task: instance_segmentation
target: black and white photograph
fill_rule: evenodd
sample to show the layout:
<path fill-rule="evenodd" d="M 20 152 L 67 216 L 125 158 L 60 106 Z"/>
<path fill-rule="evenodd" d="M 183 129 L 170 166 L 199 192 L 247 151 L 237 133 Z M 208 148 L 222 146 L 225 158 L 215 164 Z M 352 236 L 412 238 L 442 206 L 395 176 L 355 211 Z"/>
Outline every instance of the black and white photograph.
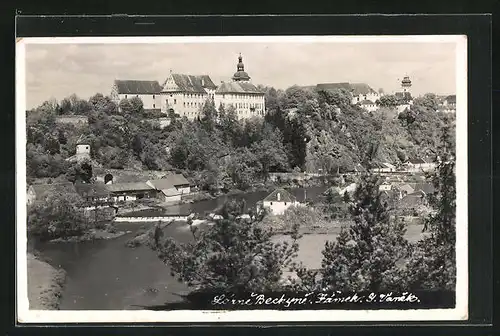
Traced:
<path fill-rule="evenodd" d="M 467 37 L 457 35 L 413 36 L 74 37 L 24 38 L 16 42 L 17 301 L 19 322 L 175 322 L 465 320 L 468 316 L 467 161 Z"/>

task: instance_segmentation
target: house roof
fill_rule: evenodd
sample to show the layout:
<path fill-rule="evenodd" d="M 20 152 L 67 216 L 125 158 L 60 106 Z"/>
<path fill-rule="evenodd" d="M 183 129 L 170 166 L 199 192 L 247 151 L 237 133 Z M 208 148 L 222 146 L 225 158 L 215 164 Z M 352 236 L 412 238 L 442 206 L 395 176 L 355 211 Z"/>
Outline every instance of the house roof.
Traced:
<path fill-rule="evenodd" d="M 35 184 L 31 185 L 32 189 L 37 197 L 41 197 L 49 192 L 72 193 L 76 193 L 75 187 L 72 183 L 68 182 L 69 183 L 65 183 L 43 184 Z"/>
<path fill-rule="evenodd" d="M 205 88 L 210 89 L 216 89 L 216 86 L 208 75 L 198 75 L 176 74 L 172 74 L 172 78 L 178 87 L 178 91 L 182 92 L 197 93 L 202 93 L 202 94 L 206 93 Z"/>
<path fill-rule="evenodd" d="M 105 184 L 93 183 L 76 183 L 75 186 L 76 191 L 80 196 L 85 197 L 99 197 L 108 196 L 109 192 Z"/>
<path fill-rule="evenodd" d="M 170 175 L 165 175 L 162 179 L 152 180 L 148 181 L 157 189 L 160 190 L 169 189 L 176 186 L 183 185 L 188 185 L 191 183 L 181 174 L 174 174 Z"/>
<path fill-rule="evenodd" d="M 263 201 L 268 202 L 297 202 L 296 197 L 289 193 L 289 192 L 282 188 L 278 188 L 268 195 Z M 278 194 L 280 197 L 279 201 L 278 199 Z"/>
<path fill-rule="evenodd" d="M 317 90 L 323 90 L 327 91 L 344 89 L 352 93 L 354 96 L 372 94 L 377 94 L 377 92 L 371 88 L 368 84 L 364 83 L 354 83 L 343 82 L 339 83 L 321 83 L 316 86 Z"/>
<path fill-rule="evenodd" d="M 264 93 L 260 90 L 253 84 L 249 82 L 227 82 L 223 83 L 217 88 L 216 92 L 220 94 L 227 93 L 242 93 L 253 94 L 264 95 Z"/>
<path fill-rule="evenodd" d="M 456 103 L 456 95 L 450 95 L 446 97 L 445 100 L 449 103 Z"/>
<path fill-rule="evenodd" d="M 115 84 L 118 90 L 118 94 L 153 94 L 160 93 L 162 89 L 158 81 L 131 80 L 115 80 Z"/>
<path fill-rule="evenodd" d="M 113 193 L 113 192 L 134 191 L 139 191 L 154 190 L 154 188 L 153 188 L 144 182 L 131 182 L 129 183 L 121 183 L 107 184 L 106 186 L 107 190 Z"/>
<path fill-rule="evenodd" d="M 358 104 L 365 105 L 373 105 L 374 103 L 373 101 L 366 99 L 362 101 Z"/>
<path fill-rule="evenodd" d="M 424 201 L 424 197 L 425 195 L 420 192 L 414 192 L 403 197 L 400 201 L 400 205 L 402 206 L 411 207 L 416 206 L 423 203 Z"/>

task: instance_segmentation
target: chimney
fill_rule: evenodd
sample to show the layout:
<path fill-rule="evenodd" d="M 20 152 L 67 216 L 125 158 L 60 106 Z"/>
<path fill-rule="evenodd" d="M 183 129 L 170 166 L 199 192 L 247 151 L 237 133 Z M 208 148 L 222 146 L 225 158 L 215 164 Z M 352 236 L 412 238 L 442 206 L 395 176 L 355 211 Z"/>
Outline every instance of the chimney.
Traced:
<path fill-rule="evenodd" d="M 280 201 L 280 194 L 278 191 L 277 196 L 277 201 Z"/>

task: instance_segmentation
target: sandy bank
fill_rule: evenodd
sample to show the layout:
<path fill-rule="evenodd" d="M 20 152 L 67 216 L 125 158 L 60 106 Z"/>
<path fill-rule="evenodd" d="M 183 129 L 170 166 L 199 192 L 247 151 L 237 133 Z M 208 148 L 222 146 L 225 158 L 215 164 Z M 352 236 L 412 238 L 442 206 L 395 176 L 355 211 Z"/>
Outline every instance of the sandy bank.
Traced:
<path fill-rule="evenodd" d="M 53 267 L 47 263 L 37 259 L 33 254 L 28 254 L 27 259 L 28 296 L 30 310 L 57 310 L 59 305 L 59 299 L 61 295 L 66 276 L 64 271 Z"/>

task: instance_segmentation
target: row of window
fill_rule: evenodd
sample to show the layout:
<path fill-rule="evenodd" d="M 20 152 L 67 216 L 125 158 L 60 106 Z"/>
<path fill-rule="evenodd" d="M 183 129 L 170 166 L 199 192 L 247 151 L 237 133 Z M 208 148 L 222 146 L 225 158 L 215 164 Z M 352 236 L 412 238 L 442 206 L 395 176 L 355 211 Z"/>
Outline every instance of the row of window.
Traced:
<path fill-rule="evenodd" d="M 257 100 L 262 99 L 262 96 L 254 95 L 246 95 L 228 94 L 222 94 L 222 98 L 225 99 L 242 99 Z"/>
<path fill-rule="evenodd" d="M 225 107 L 233 106 L 237 108 L 249 108 L 254 109 L 256 108 L 263 109 L 263 104 L 259 103 L 235 103 L 237 104 L 229 103 L 223 103 L 221 104 Z"/>

